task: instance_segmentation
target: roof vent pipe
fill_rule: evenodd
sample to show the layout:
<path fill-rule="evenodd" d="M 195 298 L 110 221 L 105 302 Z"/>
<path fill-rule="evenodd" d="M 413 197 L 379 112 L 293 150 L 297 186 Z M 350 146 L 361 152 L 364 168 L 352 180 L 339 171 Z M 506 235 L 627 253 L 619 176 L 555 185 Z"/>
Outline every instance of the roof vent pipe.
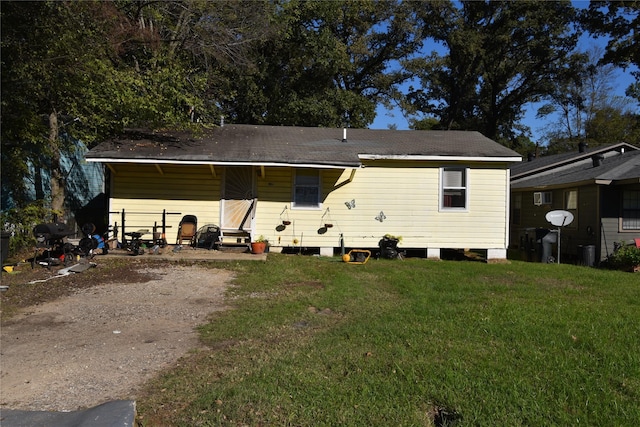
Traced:
<path fill-rule="evenodd" d="M 591 157 L 592 159 L 593 167 L 599 167 L 602 163 L 604 160 L 604 155 L 600 154 L 596 154 Z"/>
<path fill-rule="evenodd" d="M 342 142 L 345 143 L 347 142 L 347 129 L 345 126 L 343 129 L 343 135 Z"/>
<path fill-rule="evenodd" d="M 588 146 L 588 144 L 584 142 L 580 142 L 578 145 L 578 147 L 579 153 L 583 153 L 587 151 L 586 150 Z"/>

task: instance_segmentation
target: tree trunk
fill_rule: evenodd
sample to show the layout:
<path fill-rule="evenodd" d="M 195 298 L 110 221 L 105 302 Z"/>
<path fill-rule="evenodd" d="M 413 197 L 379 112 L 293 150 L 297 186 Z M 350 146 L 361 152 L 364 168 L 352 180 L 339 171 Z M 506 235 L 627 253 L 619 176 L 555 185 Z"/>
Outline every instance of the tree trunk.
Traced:
<path fill-rule="evenodd" d="M 59 129 L 57 113 L 54 111 L 49 116 L 49 145 L 51 153 L 51 180 L 50 184 L 51 194 L 51 208 L 58 216 L 60 220 L 65 220 L 66 214 L 64 205 L 65 197 L 65 185 L 63 173 L 61 169 L 59 138 Z"/>

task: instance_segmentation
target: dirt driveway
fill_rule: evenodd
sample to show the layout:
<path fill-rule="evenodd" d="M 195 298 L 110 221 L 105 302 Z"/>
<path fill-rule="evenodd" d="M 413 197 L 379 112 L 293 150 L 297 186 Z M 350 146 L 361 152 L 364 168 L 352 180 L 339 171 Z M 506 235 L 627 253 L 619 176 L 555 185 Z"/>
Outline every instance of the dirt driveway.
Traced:
<path fill-rule="evenodd" d="M 112 282 L 88 284 L 69 295 L 52 301 L 29 307 L 3 324 L 0 333 L 0 407 L 10 409 L 67 411 L 94 406 L 115 399 L 135 399 L 138 387 L 161 370 L 176 365 L 180 357 L 199 346 L 195 327 L 205 323 L 210 313 L 225 309 L 224 293 L 232 278 L 231 272 L 194 265 L 166 264 L 142 267 L 131 280 L 118 279 Z M 46 281 L 46 286 L 64 286 L 67 276 Z M 88 280 L 91 275 L 86 272 L 74 275 L 71 280 Z"/>

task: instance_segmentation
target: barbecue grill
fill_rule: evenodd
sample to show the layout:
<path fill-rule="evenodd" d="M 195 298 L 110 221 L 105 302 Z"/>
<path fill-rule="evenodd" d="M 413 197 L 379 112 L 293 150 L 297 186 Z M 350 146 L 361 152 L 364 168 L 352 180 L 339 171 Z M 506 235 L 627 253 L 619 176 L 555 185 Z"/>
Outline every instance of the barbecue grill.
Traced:
<path fill-rule="evenodd" d="M 32 264 L 32 268 L 35 264 L 38 251 L 44 249 L 45 256 L 45 260 L 48 266 L 54 265 L 59 263 L 61 259 L 67 265 L 74 261 L 75 257 L 73 253 L 75 248 L 72 244 L 64 241 L 66 237 L 74 234 L 74 231 L 68 228 L 66 224 L 58 223 L 43 223 L 35 226 L 33 232 L 36 239 L 37 245 Z"/>

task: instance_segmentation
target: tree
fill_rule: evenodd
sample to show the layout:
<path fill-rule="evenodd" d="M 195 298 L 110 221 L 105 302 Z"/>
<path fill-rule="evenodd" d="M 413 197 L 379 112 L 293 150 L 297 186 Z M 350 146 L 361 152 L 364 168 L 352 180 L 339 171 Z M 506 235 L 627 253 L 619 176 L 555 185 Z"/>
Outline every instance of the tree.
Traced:
<path fill-rule="evenodd" d="M 346 123 L 353 127 L 364 127 L 373 121 L 377 104 L 389 99 L 395 87 L 408 78 L 405 73 L 387 71 L 390 64 L 408 56 L 421 45 L 419 30 L 411 7 L 407 2 L 366 0 L 349 2 L 295 0 L 283 3 L 276 20 L 285 24 L 277 38 L 263 42 L 256 72 L 237 77 L 228 92 L 229 96 L 223 102 L 223 108 L 232 121 L 261 124 L 322 126 L 341 126 Z"/>
<path fill-rule="evenodd" d="M 588 9 L 581 14 L 581 22 L 584 27 L 595 36 L 609 36 L 605 54 L 600 61 L 604 64 L 611 64 L 625 68 L 632 66 L 637 67 L 632 73 L 637 80 L 627 90 L 627 95 L 636 98 L 640 103 L 640 35 L 638 31 L 640 27 L 640 1 L 618 1 L 607 0 L 603 1 L 591 1 Z"/>
<path fill-rule="evenodd" d="M 603 50 L 599 48 L 593 48 L 589 52 L 572 55 L 573 64 L 571 68 L 575 70 L 575 74 L 569 76 L 565 81 L 557 80 L 552 83 L 557 87 L 547 98 L 548 102 L 541 107 L 538 112 L 538 117 L 545 117 L 555 113 L 557 120 L 549 126 L 545 136 L 547 143 L 547 153 L 554 153 L 574 150 L 581 142 L 586 143 L 593 147 L 604 144 L 625 140 L 625 138 L 614 140 L 610 138 L 618 132 L 610 128 L 632 117 L 627 99 L 612 95 L 614 91 L 613 85 L 615 78 L 613 65 L 600 65 L 599 61 L 602 56 Z M 633 127 L 632 123 L 627 123 L 619 129 L 629 129 Z M 611 117 L 611 122 L 602 121 L 602 117 Z M 603 129 L 597 130 L 596 123 Z"/>
<path fill-rule="evenodd" d="M 420 87 L 411 87 L 406 96 L 404 107 L 408 114 L 420 113 L 438 119 L 443 129 L 475 130 L 510 147 L 518 136 L 527 136 L 516 127 L 523 114 L 523 107 L 528 103 L 537 101 L 554 89 L 550 82 L 571 70 L 567 68 L 567 59 L 576 44 L 578 34 L 570 28 L 576 12 L 569 2 L 510 2 L 466 1 L 459 8 L 451 2 L 429 2 L 419 3 L 425 30 L 424 35 L 443 45 L 449 52 L 443 55 L 436 53 L 406 61 L 404 66 L 416 75 L 420 83 Z"/>

